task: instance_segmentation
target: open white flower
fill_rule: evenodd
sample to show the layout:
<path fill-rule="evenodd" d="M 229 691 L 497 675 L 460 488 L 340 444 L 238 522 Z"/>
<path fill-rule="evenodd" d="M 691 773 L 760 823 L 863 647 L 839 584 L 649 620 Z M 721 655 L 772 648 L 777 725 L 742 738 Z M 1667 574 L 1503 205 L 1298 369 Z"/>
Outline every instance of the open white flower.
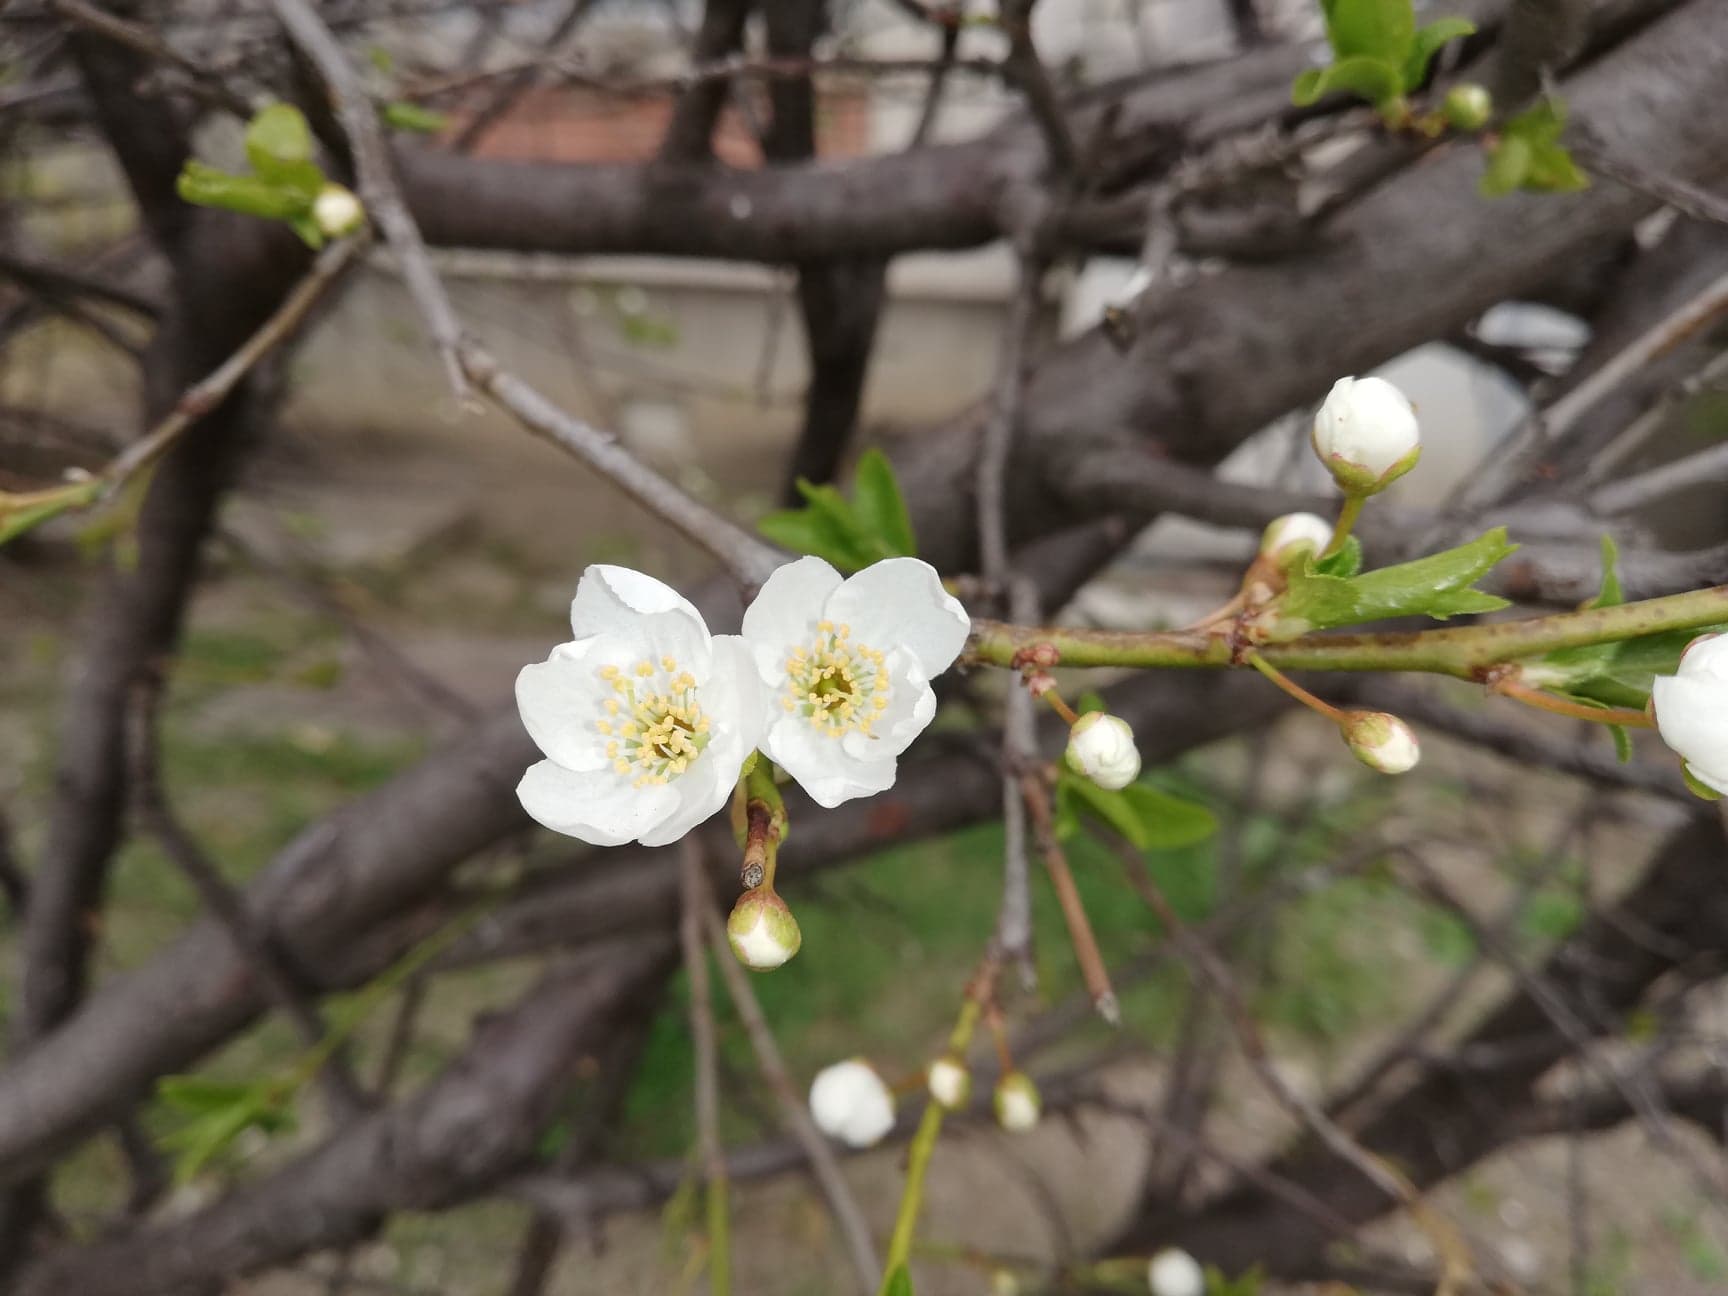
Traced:
<path fill-rule="evenodd" d="M 649 846 L 673 842 L 723 807 L 760 732 L 766 704 L 748 650 L 737 636 L 711 636 L 697 610 L 663 582 L 625 568 L 597 565 L 584 572 L 571 608 L 574 641 L 557 646 L 545 662 L 527 666 L 518 674 L 516 693 L 522 722 L 546 758 L 528 769 L 516 791 L 527 813 L 548 828 L 603 847 L 637 841 Z"/>
<path fill-rule="evenodd" d="M 1728 795 L 1728 635 L 1712 634 L 1695 639 L 1682 654 L 1674 676 L 1657 676 L 1652 683 L 1652 704 L 1658 732 L 1665 743 L 1681 757 L 1692 780 L 1717 793 Z"/>
<path fill-rule="evenodd" d="M 1377 492 L 1415 465 L 1420 452 L 1420 431 L 1413 405 L 1391 382 L 1375 377 L 1339 378 L 1315 416 L 1311 439 L 1313 447 L 1343 490 L 1364 494 Z"/>
<path fill-rule="evenodd" d="M 1152 1256 L 1148 1268 L 1148 1286 L 1152 1296 L 1204 1296 L 1206 1289 L 1205 1273 L 1199 1263 L 1187 1252 L 1176 1248 L 1166 1248 Z"/>
<path fill-rule="evenodd" d="M 961 604 L 943 590 L 935 569 L 915 558 L 882 560 L 844 580 L 825 560 L 806 556 L 774 571 L 744 615 L 742 628 L 762 680 L 773 696 L 762 749 L 824 808 L 890 788 L 896 776 L 897 758 L 933 717 L 937 705 L 929 681 L 952 663 L 964 644 L 971 623 Z"/>
<path fill-rule="evenodd" d="M 810 1091 L 809 1102 L 813 1119 L 822 1132 L 852 1147 L 861 1148 L 873 1146 L 892 1129 L 894 1121 L 894 1100 L 888 1086 L 870 1064 L 860 1059 L 850 1059 L 829 1066 L 817 1074 Z"/>

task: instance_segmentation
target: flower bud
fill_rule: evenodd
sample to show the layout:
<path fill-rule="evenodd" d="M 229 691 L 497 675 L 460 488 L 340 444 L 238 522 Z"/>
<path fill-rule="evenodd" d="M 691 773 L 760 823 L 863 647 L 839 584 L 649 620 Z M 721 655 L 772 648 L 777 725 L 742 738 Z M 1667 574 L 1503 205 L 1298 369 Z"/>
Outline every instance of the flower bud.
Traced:
<path fill-rule="evenodd" d="M 1133 782 L 1140 772 L 1141 762 L 1130 726 L 1119 717 L 1103 712 L 1091 712 L 1081 716 L 1072 728 L 1065 756 L 1070 767 L 1105 789 L 1118 790 Z"/>
<path fill-rule="evenodd" d="M 1175 1248 L 1166 1248 L 1153 1255 L 1148 1268 L 1148 1286 L 1152 1296 L 1205 1296 L 1206 1280 L 1204 1272 L 1196 1260 L 1185 1251 Z"/>
<path fill-rule="evenodd" d="M 728 940 L 735 955 L 742 964 L 756 971 L 767 971 L 781 966 L 797 953 L 801 944 L 801 931 L 788 906 L 774 891 L 765 886 L 758 886 L 741 895 L 728 919 L 727 926 Z"/>
<path fill-rule="evenodd" d="M 855 1148 L 873 1147 L 890 1131 L 894 1123 L 894 1101 L 888 1086 L 874 1068 L 862 1059 L 850 1059 L 831 1065 L 819 1072 L 812 1084 L 809 1096 L 811 1114 L 818 1128 L 826 1135 Z"/>
<path fill-rule="evenodd" d="M 1022 1289 L 1020 1281 L 1012 1271 L 1004 1269 L 997 1269 L 991 1274 L 990 1296 L 1020 1296 Z"/>
<path fill-rule="evenodd" d="M 957 1110 L 964 1107 L 969 1100 L 971 1091 L 971 1076 L 963 1060 L 953 1054 L 944 1054 L 931 1063 L 927 1076 L 928 1090 L 934 1101 L 947 1110 Z"/>
<path fill-rule="evenodd" d="M 356 195 L 346 187 L 333 183 L 326 183 L 315 198 L 312 209 L 313 222 L 326 237 L 339 238 L 358 231 L 366 221 L 365 209 Z"/>
<path fill-rule="evenodd" d="M 1493 105 L 1491 95 L 1485 87 L 1474 83 L 1461 83 L 1452 87 L 1446 95 L 1443 104 L 1443 112 L 1448 123 L 1459 131 L 1473 132 L 1482 129 L 1492 117 Z"/>
<path fill-rule="evenodd" d="M 1385 774 L 1401 774 L 1414 767 L 1419 760 L 1419 745 L 1413 730 L 1399 718 L 1387 713 L 1356 710 L 1345 712 L 1339 727 L 1353 754 L 1365 765 Z"/>
<path fill-rule="evenodd" d="M 1660 738 L 1683 759 L 1683 772 L 1700 795 L 1728 794 L 1728 635 L 1710 634 L 1695 638 L 1682 653 L 1674 676 L 1658 676 L 1653 680 L 1651 694 L 1652 710 Z"/>
<path fill-rule="evenodd" d="M 1017 1133 L 1029 1131 L 1037 1125 L 1041 1112 L 1041 1099 L 1036 1086 L 1023 1072 L 1011 1071 L 999 1080 L 994 1092 L 994 1109 L 999 1124 L 1006 1130 Z"/>
<path fill-rule="evenodd" d="M 1315 416 L 1311 440 L 1314 449 L 1344 492 L 1360 495 L 1376 493 L 1413 467 L 1420 453 L 1420 431 L 1412 404 L 1396 387 L 1381 378 L 1339 378 Z"/>
<path fill-rule="evenodd" d="M 1316 557 L 1323 552 L 1332 540 L 1333 528 L 1325 519 L 1309 512 L 1295 512 L 1278 518 L 1268 525 L 1263 533 L 1259 553 L 1281 568 L 1294 560 L 1300 547 L 1309 546 Z"/>

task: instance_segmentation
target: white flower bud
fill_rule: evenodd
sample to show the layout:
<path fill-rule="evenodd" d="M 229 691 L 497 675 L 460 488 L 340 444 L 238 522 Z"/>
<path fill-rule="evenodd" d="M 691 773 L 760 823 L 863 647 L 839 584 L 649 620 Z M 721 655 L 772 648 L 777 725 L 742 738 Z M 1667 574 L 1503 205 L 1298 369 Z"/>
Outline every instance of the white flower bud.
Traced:
<path fill-rule="evenodd" d="M 956 1110 L 965 1106 L 969 1100 L 971 1089 L 971 1076 L 963 1060 L 952 1054 L 944 1054 L 931 1063 L 927 1076 L 928 1089 L 932 1099 L 945 1109 Z"/>
<path fill-rule="evenodd" d="M 1315 416 L 1311 439 L 1314 450 L 1346 493 L 1374 494 L 1414 466 L 1420 453 L 1419 427 L 1413 406 L 1400 390 L 1382 378 L 1339 378 Z"/>
<path fill-rule="evenodd" d="M 1345 712 L 1340 729 L 1353 754 L 1364 764 L 1382 773 L 1400 774 L 1408 771 L 1419 762 L 1419 745 L 1413 730 L 1399 718 L 1387 713 L 1355 710 Z"/>
<path fill-rule="evenodd" d="M 1651 698 L 1657 729 L 1663 741 L 1681 757 L 1690 780 L 1711 792 L 1728 795 L 1728 635 L 1708 634 L 1693 640 L 1681 655 L 1675 676 L 1658 676 L 1653 680 Z"/>
<path fill-rule="evenodd" d="M 757 971 L 767 971 L 781 966 L 796 954 L 801 944 L 801 932 L 788 906 L 775 892 L 765 887 L 758 887 L 744 893 L 737 902 L 727 921 L 728 940 L 735 955 L 743 965 Z"/>
<path fill-rule="evenodd" d="M 809 1099 L 812 1116 L 819 1129 L 828 1136 L 856 1148 L 875 1146 L 894 1125 L 894 1101 L 891 1091 L 873 1067 L 861 1059 L 851 1059 L 831 1065 L 820 1072 L 812 1083 Z"/>
<path fill-rule="evenodd" d="M 1205 1274 L 1198 1262 L 1186 1252 L 1175 1248 L 1167 1248 L 1153 1255 L 1148 1268 L 1148 1286 L 1152 1296 L 1205 1296 L 1206 1286 Z"/>
<path fill-rule="evenodd" d="M 1021 1296 L 1022 1286 L 1015 1274 L 1011 1271 L 1004 1269 L 998 1269 L 992 1272 L 990 1290 L 991 1296 Z"/>
<path fill-rule="evenodd" d="M 1122 718 L 1103 712 L 1091 712 L 1081 716 L 1072 728 L 1066 751 L 1066 759 L 1071 768 L 1105 789 L 1117 790 L 1125 787 L 1136 779 L 1142 767 L 1131 727 Z"/>
<path fill-rule="evenodd" d="M 1037 1125 L 1041 1114 L 1041 1100 L 1037 1088 L 1028 1076 L 1017 1070 L 1004 1075 L 998 1082 L 994 1094 L 994 1109 L 999 1124 L 1006 1130 L 1017 1133 L 1029 1131 Z"/>
<path fill-rule="evenodd" d="M 356 195 L 346 187 L 328 182 L 319 192 L 313 202 L 312 212 L 314 223 L 327 238 L 340 238 L 361 229 L 366 217 L 365 209 Z"/>
<path fill-rule="evenodd" d="M 1260 545 L 1260 554 L 1281 567 L 1294 558 L 1298 547 L 1309 546 L 1317 557 L 1332 541 L 1334 527 L 1325 519 L 1309 512 L 1296 512 L 1277 518 L 1265 528 Z"/>

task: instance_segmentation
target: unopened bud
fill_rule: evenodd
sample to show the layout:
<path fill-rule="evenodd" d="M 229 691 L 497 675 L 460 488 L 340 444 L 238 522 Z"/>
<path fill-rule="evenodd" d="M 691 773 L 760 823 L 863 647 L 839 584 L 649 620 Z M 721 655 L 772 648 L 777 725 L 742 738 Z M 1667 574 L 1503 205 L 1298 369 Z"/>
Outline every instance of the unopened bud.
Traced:
<path fill-rule="evenodd" d="M 963 1060 L 952 1054 L 944 1054 L 931 1063 L 927 1077 L 928 1090 L 934 1101 L 947 1110 L 957 1110 L 964 1107 L 969 1100 L 971 1091 L 971 1076 Z"/>
<path fill-rule="evenodd" d="M 1184 1250 L 1168 1248 L 1157 1252 L 1151 1259 L 1148 1269 L 1148 1285 L 1151 1296 L 1205 1296 L 1206 1288 L 1205 1274 L 1198 1262 Z"/>
<path fill-rule="evenodd" d="M 1414 408 L 1400 390 L 1382 378 L 1345 378 L 1338 379 L 1316 414 L 1311 437 L 1313 448 L 1343 490 L 1356 496 L 1376 493 L 1414 467 L 1420 453 L 1420 432 Z"/>
<path fill-rule="evenodd" d="M 1322 517 L 1309 512 L 1295 512 L 1278 518 L 1268 525 L 1263 533 L 1259 553 L 1281 568 L 1293 562 L 1301 548 L 1309 548 L 1317 557 L 1330 544 L 1333 536 L 1333 526 Z"/>
<path fill-rule="evenodd" d="M 1137 778 L 1142 766 L 1131 727 L 1122 718 L 1103 712 L 1091 712 L 1081 716 L 1072 728 L 1066 751 L 1066 759 L 1071 768 L 1105 789 L 1118 790 L 1127 786 Z"/>
<path fill-rule="evenodd" d="M 824 1134 L 855 1148 L 874 1147 L 891 1129 L 894 1122 L 894 1104 L 891 1090 L 873 1067 L 863 1059 L 850 1059 L 825 1067 L 813 1081 L 809 1096 L 810 1110 L 815 1123 Z"/>
<path fill-rule="evenodd" d="M 366 212 L 358 197 L 344 186 L 327 182 L 314 199 L 312 210 L 313 219 L 321 233 L 330 238 L 339 238 L 358 231 L 365 222 Z"/>
<path fill-rule="evenodd" d="M 1449 124 L 1460 131 L 1474 132 L 1483 128 L 1492 117 L 1493 103 L 1489 91 L 1483 86 L 1473 83 L 1460 83 L 1450 88 L 1443 102 L 1443 112 Z"/>
<path fill-rule="evenodd" d="M 1039 1093 L 1031 1079 L 1022 1072 L 1013 1071 L 1004 1075 L 998 1082 L 994 1092 L 994 1109 L 999 1124 L 1006 1130 L 1017 1133 L 1029 1131 L 1037 1125 L 1041 1114 L 1041 1101 Z"/>
<path fill-rule="evenodd" d="M 1402 720 L 1388 712 L 1346 711 L 1340 723 L 1341 731 L 1353 754 L 1364 764 L 1382 773 L 1399 774 L 1406 772 L 1419 762 L 1419 745 L 1413 730 Z"/>
<path fill-rule="evenodd" d="M 741 895 L 728 919 L 727 934 L 732 950 L 740 962 L 753 970 L 765 971 L 780 967 L 797 953 L 801 944 L 801 931 L 788 906 L 773 890 L 759 886 Z"/>

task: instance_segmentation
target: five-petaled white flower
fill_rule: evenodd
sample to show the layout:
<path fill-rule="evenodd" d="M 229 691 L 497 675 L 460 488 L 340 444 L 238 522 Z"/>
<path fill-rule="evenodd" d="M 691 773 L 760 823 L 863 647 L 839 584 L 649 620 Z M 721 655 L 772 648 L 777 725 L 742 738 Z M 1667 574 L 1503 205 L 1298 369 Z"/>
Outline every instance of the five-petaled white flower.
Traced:
<path fill-rule="evenodd" d="M 742 630 L 773 703 L 762 749 L 824 808 L 889 789 L 895 779 L 897 758 L 933 717 L 937 704 L 929 681 L 952 664 L 964 644 L 971 623 L 961 604 L 943 590 L 936 571 L 918 558 L 882 560 L 846 579 L 824 560 L 806 556 L 774 571 L 744 615 Z"/>
<path fill-rule="evenodd" d="M 1693 640 L 1681 655 L 1675 676 L 1657 676 L 1652 683 L 1651 702 L 1658 731 L 1664 742 L 1682 758 L 1687 772 L 1696 783 L 1717 793 L 1728 795 L 1728 635 L 1708 634 Z"/>
<path fill-rule="evenodd" d="M 812 1084 L 809 1096 L 810 1110 L 815 1123 L 822 1132 L 852 1147 L 863 1148 L 875 1145 L 892 1129 L 894 1122 L 894 1102 L 892 1092 L 876 1070 L 866 1061 L 854 1058 L 831 1065 L 819 1072 Z"/>
<path fill-rule="evenodd" d="M 746 757 L 758 743 L 767 706 L 749 652 L 737 636 L 711 636 L 696 608 L 663 582 L 625 568 L 597 564 L 583 574 L 571 607 L 574 641 L 557 646 L 545 662 L 527 666 L 518 675 L 516 691 L 522 722 L 546 758 L 528 769 L 517 789 L 527 813 L 547 827 L 602 847 L 637 841 L 650 846 L 674 842 L 726 804 Z"/>

